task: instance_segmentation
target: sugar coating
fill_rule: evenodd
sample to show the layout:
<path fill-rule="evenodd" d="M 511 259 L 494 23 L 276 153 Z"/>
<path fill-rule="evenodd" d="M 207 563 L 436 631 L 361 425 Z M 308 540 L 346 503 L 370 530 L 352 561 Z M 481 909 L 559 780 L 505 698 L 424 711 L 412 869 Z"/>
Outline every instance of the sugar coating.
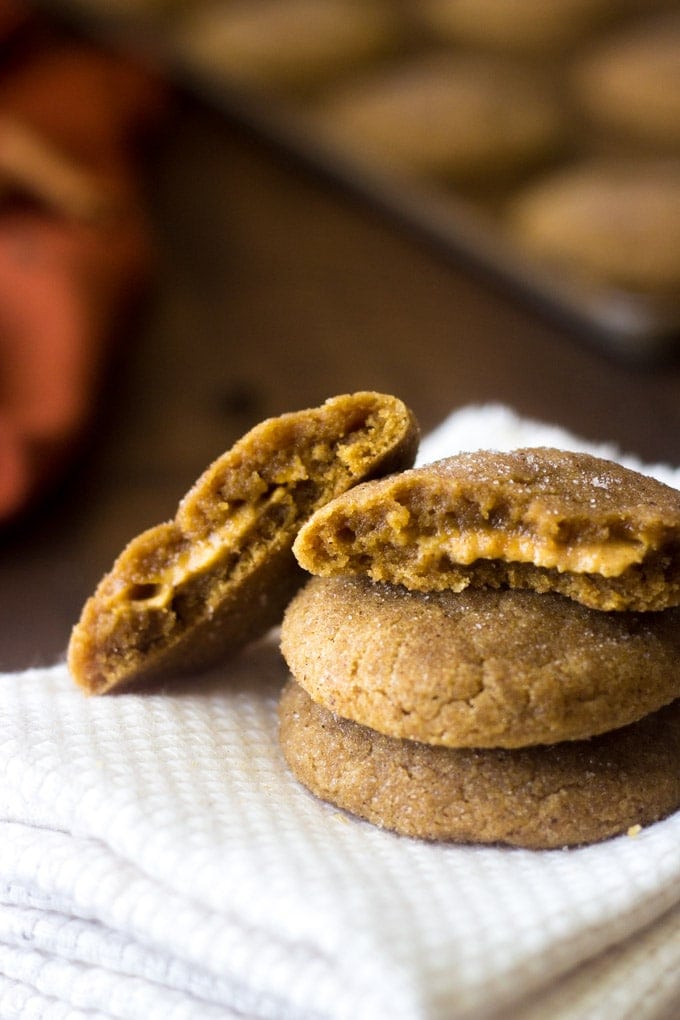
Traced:
<path fill-rule="evenodd" d="M 680 697 L 680 608 L 656 613 L 602 613 L 555 594 L 471 588 L 462 592 L 413 593 L 401 586 L 348 577 L 311 579 L 287 608 L 281 630 L 281 649 L 294 678 L 316 702 L 344 717 L 393 737 L 452 747 L 516 747 L 583 739 L 630 723 Z"/>
<path fill-rule="evenodd" d="M 657 610 L 680 604 L 680 492 L 658 481 L 599 457 L 548 448 L 528 448 L 509 452 L 481 451 L 459 455 L 358 487 L 316 512 L 301 530 L 293 548 L 298 561 L 309 572 L 324 576 L 355 574 L 421 591 L 449 590 L 460 591 L 469 586 L 527 588 L 542 592 L 556 591 L 593 608 L 604 610 Z"/>
<path fill-rule="evenodd" d="M 298 685 L 290 681 L 282 694 L 279 711 L 281 747 L 293 773 L 313 794 L 374 824 L 413 837 L 469 843 L 500 843 L 536 849 L 548 849 L 596 842 L 657 821 L 680 807 L 680 701 L 630 726 L 589 740 L 516 750 L 451 749 L 391 738 L 340 717 L 315 703 Z"/>
<path fill-rule="evenodd" d="M 97 693 L 215 662 L 278 623 L 286 603 L 304 579 L 290 548 L 303 521 L 326 501 L 362 480 L 412 465 L 418 444 L 418 426 L 410 410 L 396 397 L 370 392 L 336 396 L 319 407 L 271 418 L 257 425 L 207 469 L 181 501 L 175 519 L 147 530 L 130 542 L 87 602 L 70 638 L 68 660 L 73 679 L 89 693 Z"/>

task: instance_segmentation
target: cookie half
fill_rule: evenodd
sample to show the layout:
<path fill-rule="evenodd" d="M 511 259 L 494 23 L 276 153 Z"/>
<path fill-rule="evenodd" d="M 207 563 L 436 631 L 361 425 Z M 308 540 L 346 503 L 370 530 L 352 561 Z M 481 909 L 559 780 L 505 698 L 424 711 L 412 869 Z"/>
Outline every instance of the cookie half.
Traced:
<path fill-rule="evenodd" d="M 656 613 L 602 613 L 552 593 L 471 589 L 461 592 L 422 593 L 361 578 L 312 578 L 286 609 L 281 634 L 281 650 L 294 677 L 313 699 L 330 710 L 390 736 L 452 747 L 517 747 L 585 738 L 629 724 L 680 696 L 680 608 Z"/>
<path fill-rule="evenodd" d="M 358 574 L 422 591 L 461 590 L 469 586 L 528 588 L 541 592 L 556 591 L 593 608 L 604 610 L 657 610 L 680 604 L 680 492 L 652 478 L 592 455 L 547 448 L 527 448 L 509 452 L 481 451 L 459 455 L 359 487 L 324 507 L 302 528 L 293 548 L 301 566 L 319 576 Z"/>
<path fill-rule="evenodd" d="M 153 528 L 132 539 L 86 603 L 69 642 L 68 661 L 74 680 L 89 693 L 102 693 L 124 684 L 137 683 L 166 674 L 209 664 L 253 639 L 279 621 L 285 605 L 304 578 L 290 550 L 299 527 L 314 510 L 359 481 L 412 465 L 418 445 L 418 428 L 412 412 L 397 398 L 371 392 L 333 397 L 322 406 L 269 419 L 256 426 L 208 468 L 182 500 L 174 520 Z"/>
<path fill-rule="evenodd" d="M 281 747 L 295 777 L 315 795 L 374 824 L 408 836 L 465 843 L 500 843 L 535 849 L 546 849 L 597 842 L 661 819 L 680 807 L 680 701 L 626 728 L 590 740 L 519 750 L 465 750 L 437 747 L 391 738 L 342 718 L 317 705 L 296 683 L 290 681 L 283 692 L 279 708 Z"/>

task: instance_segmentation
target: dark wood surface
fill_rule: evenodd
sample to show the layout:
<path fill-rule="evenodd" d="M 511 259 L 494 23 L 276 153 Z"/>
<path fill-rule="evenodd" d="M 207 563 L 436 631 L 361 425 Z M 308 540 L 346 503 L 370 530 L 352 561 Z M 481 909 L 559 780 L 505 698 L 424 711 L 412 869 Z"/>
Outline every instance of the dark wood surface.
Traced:
<path fill-rule="evenodd" d="M 172 515 L 178 499 L 204 467 L 260 418 L 322 402 L 327 396 L 362 388 L 397 393 L 413 407 L 426 431 L 455 408 L 472 402 L 501 401 L 522 413 L 559 424 L 593 440 L 610 440 L 648 460 L 680 463 L 680 363 L 641 367 L 619 363 L 511 295 L 501 291 L 314 173 L 210 111 L 185 102 L 179 106 L 150 168 L 150 198 L 158 239 L 158 274 L 148 305 L 128 336 L 122 336 L 88 447 L 55 495 L 0 540 L 0 669 L 19 669 L 52 662 L 64 655 L 70 629 L 86 596 L 127 540 L 142 529 Z"/>

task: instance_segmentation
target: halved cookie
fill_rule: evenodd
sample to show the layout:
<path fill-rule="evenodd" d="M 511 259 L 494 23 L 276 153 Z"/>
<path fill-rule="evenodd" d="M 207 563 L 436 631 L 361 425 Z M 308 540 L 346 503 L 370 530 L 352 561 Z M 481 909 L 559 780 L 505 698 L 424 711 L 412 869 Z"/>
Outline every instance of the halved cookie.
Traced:
<path fill-rule="evenodd" d="M 295 777 L 315 795 L 374 824 L 408 836 L 467 843 L 501 843 L 535 849 L 547 849 L 596 842 L 654 822 L 680 807 L 680 700 L 626 728 L 589 740 L 517 750 L 450 749 L 391 738 L 342 718 L 317 705 L 298 685 L 290 681 L 282 693 L 279 711 L 281 748 Z"/>
<path fill-rule="evenodd" d="M 87 602 L 71 637 L 67 660 L 74 680 L 89 693 L 101 693 L 120 686 L 211 663 L 263 633 L 279 621 L 285 605 L 304 578 L 290 550 L 299 527 L 312 512 L 359 481 L 412 465 L 418 445 L 418 427 L 410 410 L 399 399 L 370 391 L 334 397 L 322 406 L 269 419 L 256 426 L 208 468 L 182 500 L 175 519 L 148 530 L 131 541 Z"/>
<path fill-rule="evenodd" d="M 286 609 L 281 634 L 281 650 L 294 677 L 313 699 L 330 710 L 389 736 L 454 747 L 517 747 L 586 738 L 628 724 L 680 697 L 680 608 L 653 613 L 602 613 L 553 593 L 469 589 L 463 592 L 422 593 L 361 578 L 312 578 Z"/>
<path fill-rule="evenodd" d="M 461 590 L 469 586 L 528 588 L 541 592 L 557 591 L 593 608 L 604 610 L 656 610 L 680 604 L 680 492 L 652 478 L 592 455 L 547 448 L 528 448 L 509 452 L 483 451 L 461 454 L 390 478 L 362 485 L 318 511 L 300 532 L 293 548 L 300 564 L 311 573 L 322 575 L 359 574 L 422 591 Z"/>

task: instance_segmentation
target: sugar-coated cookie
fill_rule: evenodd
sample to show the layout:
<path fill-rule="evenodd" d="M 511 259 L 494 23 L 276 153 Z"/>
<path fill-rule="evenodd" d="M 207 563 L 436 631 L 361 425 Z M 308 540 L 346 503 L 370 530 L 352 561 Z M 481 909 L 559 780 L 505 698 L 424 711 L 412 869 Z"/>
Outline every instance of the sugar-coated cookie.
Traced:
<path fill-rule="evenodd" d="M 316 704 L 297 684 L 289 682 L 280 701 L 280 738 L 284 755 L 298 780 L 319 798 L 379 826 L 413 837 L 468 843 L 500 843 L 535 849 L 549 849 L 600 841 L 659 820 L 680 807 L 680 701 L 630 726 L 590 740 L 517 750 L 451 749 L 391 738 L 344 719 Z"/>
<path fill-rule="evenodd" d="M 319 129 L 360 159 L 401 174 L 431 177 L 453 182 L 467 182 L 480 176 L 493 182 L 516 174 L 518 170 L 546 158 L 563 144 L 563 120 L 561 110 L 546 88 L 527 71 L 493 57 L 427 54 L 382 67 L 329 91 L 315 109 Z"/>
<path fill-rule="evenodd" d="M 312 578 L 287 607 L 281 631 L 281 650 L 294 677 L 313 699 L 332 711 L 390 736 L 452 747 L 517 747 L 586 738 L 633 722 L 680 697 L 680 608 L 654 613 L 602 613 L 555 594 L 470 588 L 462 592 L 411 593 L 405 587 L 349 578 Z"/>
<path fill-rule="evenodd" d="M 361 485 L 319 510 L 300 531 L 293 548 L 300 564 L 311 573 L 321 575 L 359 574 L 422 591 L 462 590 L 468 586 L 530 588 L 540 592 L 556 591 L 598 610 L 660 610 L 680 603 L 680 492 L 654 479 L 610 461 L 586 454 L 547 448 L 530 448 L 504 452 L 488 450 L 460 454 L 389 478 Z"/>
<path fill-rule="evenodd" d="M 571 166 L 534 183 L 518 193 L 508 206 L 506 220 L 508 232 L 524 251 L 558 270 L 566 270 L 583 282 L 594 282 L 646 293 L 677 295 L 680 290 L 680 159 L 651 160 L 588 162 Z"/>
<path fill-rule="evenodd" d="M 91 694 L 193 667 L 206 665 L 257 636 L 279 620 L 286 603 L 303 579 L 290 548 L 301 523 L 325 502 L 363 479 L 412 465 L 418 442 L 418 427 L 410 410 L 395 397 L 369 392 L 334 397 L 320 407 L 268 419 L 253 428 L 205 471 L 181 502 L 175 519 L 140 534 L 126 547 L 87 603 L 71 637 L 67 659 L 75 681 Z"/>

